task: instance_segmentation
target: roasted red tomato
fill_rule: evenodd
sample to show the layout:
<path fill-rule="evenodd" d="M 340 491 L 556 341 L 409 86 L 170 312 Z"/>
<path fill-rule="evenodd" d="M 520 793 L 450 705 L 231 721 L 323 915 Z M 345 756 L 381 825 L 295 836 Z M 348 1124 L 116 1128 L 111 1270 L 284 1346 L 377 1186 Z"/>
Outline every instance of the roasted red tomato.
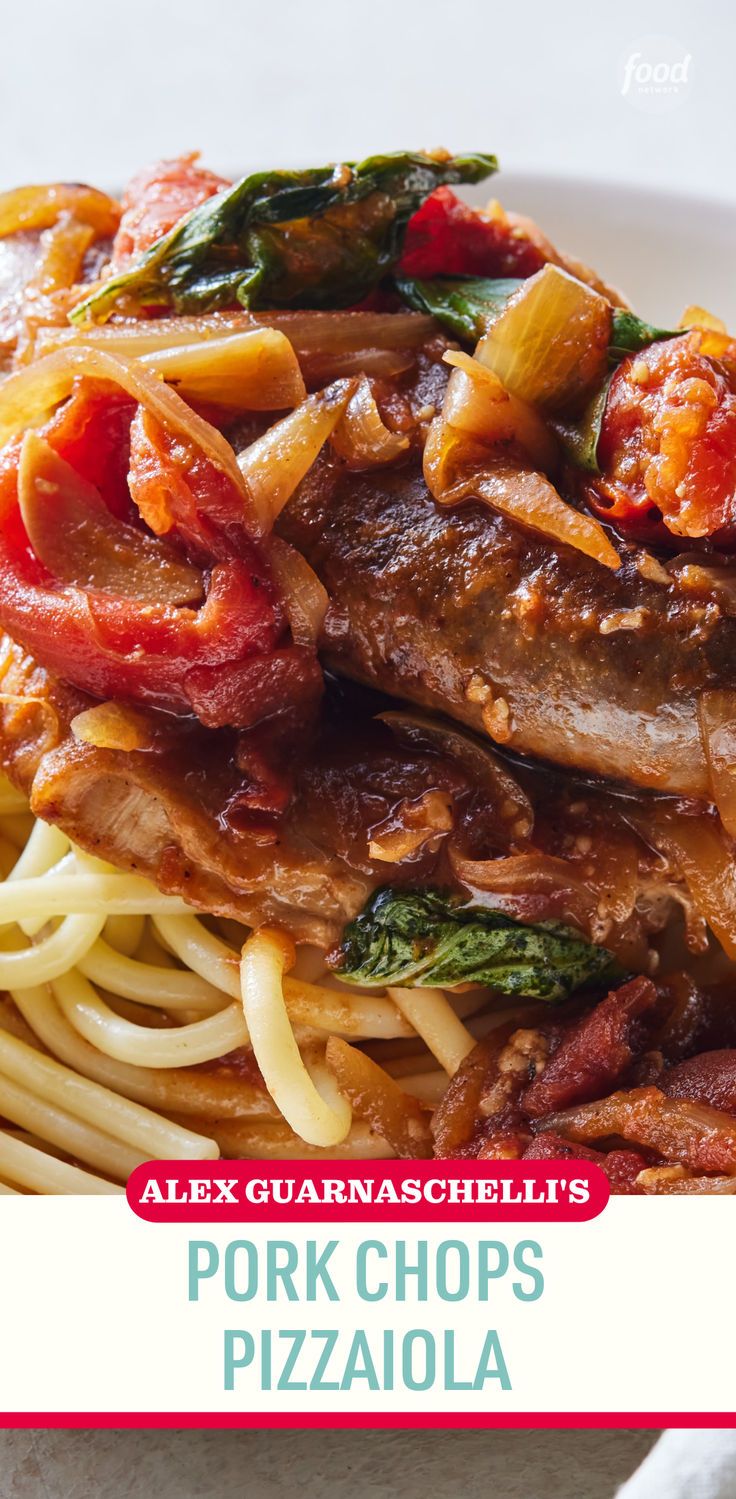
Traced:
<path fill-rule="evenodd" d="M 400 270 L 410 277 L 429 278 L 440 275 L 457 276 L 481 276 L 491 278 L 526 278 L 541 269 L 545 262 L 545 255 L 524 230 L 505 215 L 493 216 L 464 204 L 448 187 L 440 187 L 430 195 L 408 223 Z"/>
<path fill-rule="evenodd" d="M 697 334 L 653 344 L 643 352 L 627 357 L 613 376 L 598 446 L 598 459 L 602 474 L 587 493 L 593 507 L 623 530 L 638 532 L 659 523 L 663 540 L 668 532 L 677 537 L 703 538 L 734 527 L 736 520 L 736 387 L 728 370 L 716 360 L 699 353 Z"/>
<path fill-rule="evenodd" d="M 130 440 L 130 422 L 137 408 L 114 388 L 84 381 L 40 435 L 87 482 L 96 482 L 100 452 L 112 457 L 112 491 L 99 490 L 111 514 L 121 521 L 120 466 L 131 461 L 130 492 L 135 498 L 158 473 L 165 496 L 174 492 L 178 508 L 171 517 L 151 513 L 152 530 L 171 531 L 178 543 L 192 539 L 202 571 L 203 601 L 198 608 L 123 596 L 109 587 L 56 577 L 34 552 L 20 511 L 18 482 L 21 442 L 13 442 L 0 456 L 0 625 L 52 672 L 95 696 L 145 702 L 178 713 L 194 713 L 207 725 L 245 728 L 287 710 L 306 711 L 321 692 L 321 672 L 314 652 L 293 646 L 265 552 L 236 527 L 236 497 L 228 491 L 230 481 L 185 443 L 164 442 L 157 424 L 147 435 L 147 475 L 136 468 L 143 460 Z M 132 517 L 142 523 L 128 496 L 127 531 Z M 228 526 L 228 547 L 219 536 L 222 523 Z M 55 510 L 52 495 L 48 524 L 53 526 Z M 177 524 L 183 515 L 190 525 Z"/>
<path fill-rule="evenodd" d="M 182 217 L 228 185 L 228 181 L 198 165 L 198 153 L 191 153 L 174 159 L 161 161 L 137 174 L 128 185 L 122 199 L 123 215 L 113 248 L 113 263 L 116 269 L 120 269 L 151 246 L 156 240 L 166 234 Z"/>
<path fill-rule="evenodd" d="M 231 481 L 198 450 L 170 432 L 148 411 L 139 406 L 130 427 L 130 467 L 128 477 L 129 490 L 141 517 L 157 535 L 173 535 L 198 556 L 223 559 L 240 551 L 243 542 L 242 501 Z"/>

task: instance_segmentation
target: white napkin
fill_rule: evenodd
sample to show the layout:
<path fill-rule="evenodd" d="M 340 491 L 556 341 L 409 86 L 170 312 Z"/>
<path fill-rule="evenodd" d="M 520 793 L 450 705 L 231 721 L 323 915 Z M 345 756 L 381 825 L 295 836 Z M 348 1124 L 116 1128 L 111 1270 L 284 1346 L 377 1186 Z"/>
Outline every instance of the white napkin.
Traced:
<path fill-rule="evenodd" d="M 633 1476 L 618 1491 L 617 1499 L 736 1499 L 736 1431 L 695 1429 L 666 1431 Z"/>

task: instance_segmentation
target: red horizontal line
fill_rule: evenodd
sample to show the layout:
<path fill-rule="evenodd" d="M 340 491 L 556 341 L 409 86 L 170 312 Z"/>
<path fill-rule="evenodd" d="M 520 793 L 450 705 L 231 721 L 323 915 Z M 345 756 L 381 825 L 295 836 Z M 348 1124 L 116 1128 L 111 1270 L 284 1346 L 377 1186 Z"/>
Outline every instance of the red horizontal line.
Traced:
<path fill-rule="evenodd" d="M 0 1413 L 0 1428 L 165 1429 L 285 1429 L 289 1428 L 368 1429 L 402 1428 L 491 1429 L 715 1428 L 732 1429 L 736 1421 L 736 1413 L 722 1412 L 513 1412 L 509 1413 L 387 1412 L 279 1412 L 5 1412 Z"/>

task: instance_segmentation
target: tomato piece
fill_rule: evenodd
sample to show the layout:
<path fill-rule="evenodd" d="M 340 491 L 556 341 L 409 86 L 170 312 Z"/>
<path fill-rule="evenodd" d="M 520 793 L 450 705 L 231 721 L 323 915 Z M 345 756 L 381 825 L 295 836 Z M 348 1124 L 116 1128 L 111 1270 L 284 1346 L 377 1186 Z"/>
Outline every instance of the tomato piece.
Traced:
<path fill-rule="evenodd" d="M 613 375 L 598 445 L 598 458 L 602 476 L 589 487 L 588 498 L 593 507 L 624 530 L 659 524 L 662 536 L 700 538 L 733 528 L 736 523 L 736 387 L 726 367 L 699 352 L 697 336 L 686 336 L 653 344 L 643 352 L 629 356 Z"/>
<path fill-rule="evenodd" d="M 303 647 L 288 645 L 243 661 L 209 666 L 197 666 L 187 674 L 186 693 L 193 710 L 202 723 L 211 728 L 235 725 L 244 729 L 289 710 L 290 716 L 307 717 L 321 693 L 323 682 L 321 670 L 316 655 Z"/>
<path fill-rule="evenodd" d="M 0 453 L 0 624 L 47 669 L 94 696 L 142 702 L 181 714 L 196 714 L 207 726 L 246 728 L 284 714 L 303 719 L 310 714 L 321 691 L 322 677 L 315 653 L 290 644 L 287 623 L 264 553 L 245 535 L 240 498 L 231 482 L 192 446 L 176 441 L 158 425 L 146 431 L 138 412 L 130 485 L 146 518 L 191 544 L 205 558 L 204 602 L 198 609 L 57 583 L 33 551 L 23 523 L 18 498 L 19 440 Z M 94 446 L 99 438 L 117 475 L 123 454 L 129 462 L 131 402 L 122 407 L 115 394 L 86 382 L 47 425 L 42 435 L 68 463 L 72 456 L 81 473 L 96 475 L 104 456 Z M 139 430 L 149 445 L 141 458 Z M 140 525 L 140 516 L 128 500 L 128 511 Z M 117 503 L 117 480 L 109 497 Z M 156 510 L 157 485 L 162 494 Z"/>
<path fill-rule="evenodd" d="M 194 668 L 226 666 L 274 649 L 282 632 L 282 616 L 266 573 L 257 574 L 241 559 L 214 567 L 204 603 L 199 610 L 152 605 L 72 587 L 56 588 L 39 576 L 38 565 L 29 549 L 17 508 L 18 443 L 0 459 L 0 624 L 47 668 L 76 686 L 99 697 L 132 698 L 180 712 L 193 709 L 186 679 Z M 252 707 L 248 707 L 248 723 L 252 722 Z"/>
<path fill-rule="evenodd" d="M 123 214 L 113 247 L 113 266 L 119 270 L 150 247 L 155 241 L 170 231 L 178 221 L 207 199 L 231 184 L 227 180 L 197 165 L 199 153 L 194 152 L 169 160 L 160 161 L 138 173 L 128 184 L 122 199 Z"/>
<path fill-rule="evenodd" d="M 245 546 L 242 498 L 231 480 L 196 448 L 165 428 L 151 413 L 139 406 L 130 429 L 130 460 L 128 488 L 141 517 L 157 535 L 173 534 L 195 552 L 211 558 L 232 556 L 234 550 L 241 554 Z"/>
<path fill-rule="evenodd" d="M 409 277 L 426 278 L 442 275 L 479 276 L 491 278 L 528 277 L 540 270 L 546 261 L 542 251 L 521 228 L 503 216 L 493 217 L 464 203 L 447 187 L 442 186 L 433 192 L 408 222 L 400 270 Z"/>
<path fill-rule="evenodd" d="M 128 521 L 134 516 L 127 481 L 129 461 L 130 424 L 137 405 L 124 391 L 103 381 L 82 377 L 75 382 L 72 395 L 48 425 L 45 436 L 58 455 L 98 490 L 109 509 L 119 519 Z"/>

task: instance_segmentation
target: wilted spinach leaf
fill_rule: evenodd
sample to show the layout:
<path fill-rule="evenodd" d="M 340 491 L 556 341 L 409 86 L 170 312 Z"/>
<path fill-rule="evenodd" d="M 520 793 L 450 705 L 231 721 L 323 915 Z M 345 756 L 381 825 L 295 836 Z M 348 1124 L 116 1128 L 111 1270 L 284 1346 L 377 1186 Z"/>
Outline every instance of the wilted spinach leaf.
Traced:
<path fill-rule="evenodd" d="M 413 309 L 431 314 L 462 342 L 474 343 L 485 333 L 489 325 L 505 307 L 511 296 L 523 283 L 518 279 L 453 278 L 426 280 L 397 278 L 396 283 L 400 295 Z"/>
<path fill-rule="evenodd" d="M 644 321 L 628 309 L 614 308 L 612 315 L 612 327 L 609 348 L 609 357 L 617 362 L 631 352 L 637 352 L 654 343 L 682 335 L 683 329 L 674 330 L 662 329 Z"/>
<path fill-rule="evenodd" d="M 344 929 L 338 974 L 341 979 L 365 986 L 448 987 L 469 983 L 489 985 L 501 994 L 559 1002 L 583 985 L 616 977 L 618 972 L 612 953 L 593 945 L 560 922 L 526 925 L 504 914 L 468 904 L 447 892 L 432 888 L 410 891 L 385 887 L 374 894 L 360 915 Z"/>
<path fill-rule="evenodd" d="M 371 157 L 360 163 L 296 171 L 271 171 L 250 175 L 200 205 L 146 251 L 134 266 L 106 282 L 71 313 L 73 322 L 105 319 L 122 296 L 139 305 L 167 305 L 182 313 L 218 309 L 238 302 L 245 306 L 298 306 L 335 308 L 359 300 L 370 291 L 400 256 L 407 221 L 436 186 L 480 182 L 496 170 L 496 158 L 486 153 L 444 158 L 415 153 L 400 152 Z"/>

